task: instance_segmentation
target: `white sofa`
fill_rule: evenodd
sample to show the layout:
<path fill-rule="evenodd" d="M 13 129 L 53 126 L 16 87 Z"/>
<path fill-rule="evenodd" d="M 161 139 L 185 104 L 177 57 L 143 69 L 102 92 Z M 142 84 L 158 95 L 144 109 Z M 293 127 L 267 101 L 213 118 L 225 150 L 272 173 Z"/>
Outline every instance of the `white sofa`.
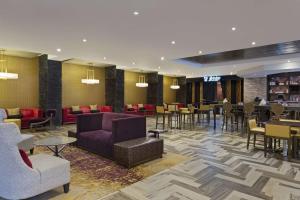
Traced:
<path fill-rule="evenodd" d="M 10 123 L 0 123 L 0 187 L 0 197 L 8 199 L 24 199 L 35 196 L 63 185 L 66 193 L 69 191 L 70 174 L 70 165 L 69 161 L 56 157 L 42 154 L 34 155 L 29 157 L 33 165 L 33 169 L 27 166 L 20 155 L 18 148 L 18 144 L 22 141 L 20 131 L 16 124 Z"/>

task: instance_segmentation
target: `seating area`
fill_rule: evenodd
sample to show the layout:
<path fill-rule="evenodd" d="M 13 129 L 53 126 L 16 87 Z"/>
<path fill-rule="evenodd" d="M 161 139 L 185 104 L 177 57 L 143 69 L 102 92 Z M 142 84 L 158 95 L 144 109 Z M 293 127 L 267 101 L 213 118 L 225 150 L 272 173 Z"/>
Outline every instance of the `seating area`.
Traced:
<path fill-rule="evenodd" d="M 113 111 L 113 107 L 111 106 L 102 106 L 94 105 L 94 109 L 90 106 L 74 106 L 78 109 L 74 110 L 73 111 L 72 107 L 66 107 L 62 108 L 62 122 L 63 124 L 67 124 L 76 123 L 77 117 L 79 114 L 88 113 L 106 112 L 111 112 Z"/>
<path fill-rule="evenodd" d="M 0 47 L 0 200 L 20 199 L 37 200 L 300 200 L 300 29 L 298 25 L 300 1 L 291 0 L 281 1 L 185 1 L 175 0 L 153 1 L 130 0 L 114 1 L 28 1 L 7 0 L 1 2 L 0 11 L 1 38 Z"/>

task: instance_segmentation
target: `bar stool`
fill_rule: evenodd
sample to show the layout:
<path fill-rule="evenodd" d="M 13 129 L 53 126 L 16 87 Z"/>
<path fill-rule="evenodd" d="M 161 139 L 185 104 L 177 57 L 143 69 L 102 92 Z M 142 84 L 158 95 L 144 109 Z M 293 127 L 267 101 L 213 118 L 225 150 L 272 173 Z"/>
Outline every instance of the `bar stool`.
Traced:
<path fill-rule="evenodd" d="M 171 113 L 169 111 L 165 110 L 164 106 L 156 106 L 156 130 L 158 126 L 158 124 L 162 124 L 163 126 L 163 130 L 165 130 L 165 119 L 167 116 L 168 122 L 168 127 L 170 124 L 170 119 Z M 163 122 L 161 122 L 163 123 L 159 122 L 159 116 L 162 116 L 163 120 Z"/>
<path fill-rule="evenodd" d="M 256 119 L 252 119 L 248 120 L 248 128 L 249 126 L 248 130 L 247 145 L 247 149 L 249 149 L 250 140 L 252 133 L 253 135 L 253 146 L 255 149 L 256 141 L 256 136 L 257 134 L 262 135 L 264 136 L 265 134 L 265 128 L 261 127 L 258 127 L 256 121 Z"/>
<path fill-rule="evenodd" d="M 278 139 L 287 140 L 288 144 L 288 160 L 290 160 L 291 156 L 292 136 L 291 138 L 290 127 L 288 126 L 279 125 L 271 124 L 266 124 L 264 142 L 264 156 L 266 157 L 268 149 L 267 150 L 267 146 L 268 140 L 273 139 Z"/>
<path fill-rule="evenodd" d="M 228 102 L 227 102 L 223 104 L 223 116 L 224 114 L 223 119 L 222 129 L 223 131 L 225 124 L 226 126 L 226 130 L 227 132 L 228 123 L 228 119 L 230 119 L 231 129 L 231 131 L 233 131 L 233 127 L 234 123 L 233 122 L 234 114 L 232 112 L 232 104 Z"/>
<path fill-rule="evenodd" d="M 175 124 L 175 128 L 179 128 L 179 113 L 177 105 L 168 105 L 168 110 L 171 114 L 170 115 L 170 127 L 172 130 L 173 126 L 173 121 Z"/>
<path fill-rule="evenodd" d="M 194 106 L 189 107 L 191 108 L 180 108 L 180 127 L 185 127 L 186 122 L 185 120 L 187 115 L 187 122 L 190 126 L 190 128 L 191 130 L 193 126 L 194 128 L 194 120 L 195 122 L 194 114 L 195 110 Z M 182 119 L 183 116 L 183 121 Z"/>
<path fill-rule="evenodd" d="M 243 134 L 245 129 L 248 130 L 249 125 L 248 120 L 251 119 L 255 118 L 257 122 L 256 116 L 253 115 L 253 113 L 255 110 L 255 106 L 253 102 L 248 102 L 250 103 L 245 103 L 244 106 L 244 112 L 242 126 L 243 126 L 242 131 Z"/>
<path fill-rule="evenodd" d="M 202 115 L 202 119 L 204 122 L 204 115 L 206 115 L 207 121 L 209 124 L 210 120 L 210 114 L 211 106 L 209 105 L 200 105 L 200 106 L 197 113 L 197 122 L 201 123 L 200 122 L 201 115 Z"/>

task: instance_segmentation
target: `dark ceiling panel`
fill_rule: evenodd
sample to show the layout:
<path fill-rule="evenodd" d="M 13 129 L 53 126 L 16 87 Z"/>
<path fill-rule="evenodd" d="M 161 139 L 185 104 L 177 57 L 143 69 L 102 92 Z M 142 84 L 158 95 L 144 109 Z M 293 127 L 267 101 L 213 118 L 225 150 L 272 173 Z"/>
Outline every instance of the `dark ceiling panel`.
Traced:
<path fill-rule="evenodd" d="M 266 57 L 283 55 L 290 54 L 300 53 L 300 40 L 288 42 L 281 43 L 262 46 L 243 49 L 229 51 L 217 53 L 203 55 L 183 58 L 181 60 L 197 63 L 203 64 L 207 64 L 223 62 L 234 61 L 249 59 L 261 58 Z"/>

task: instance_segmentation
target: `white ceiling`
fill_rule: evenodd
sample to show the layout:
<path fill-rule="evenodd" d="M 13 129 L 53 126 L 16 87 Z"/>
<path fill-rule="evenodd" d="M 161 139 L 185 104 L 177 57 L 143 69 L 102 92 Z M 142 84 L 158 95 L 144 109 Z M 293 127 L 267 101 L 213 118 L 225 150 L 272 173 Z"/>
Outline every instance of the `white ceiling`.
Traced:
<path fill-rule="evenodd" d="M 192 77 L 207 75 L 222 75 L 234 73 L 251 68 L 256 68 L 266 63 L 275 65 L 286 62 L 289 56 L 280 59 L 270 58 L 257 64 L 257 61 L 253 61 L 230 63 L 222 63 L 214 66 L 208 65 L 196 66 L 189 63 L 177 63 L 176 59 L 184 57 L 197 55 L 199 49 L 205 54 L 251 47 L 251 42 L 255 41 L 257 46 L 296 40 L 300 39 L 299 13 L 300 0 L 250 0 L 246 1 L 238 0 L 84 0 L 28 0 L 24 1 L 16 0 L 1 0 L 0 15 L 0 47 L 5 48 L 56 55 L 55 59 L 62 60 L 74 58 L 96 63 L 104 63 L 115 64 L 121 68 L 130 68 L 148 70 L 156 70 L 163 74 L 170 74 L 185 75 Z M 133 15 L 134 10 L 140 12 L 138 16 Z M 233 32 L 230 28 L 234 26 L 238 29 Z M 62 49 L 61 53 L 56 52 L 57 47 Z M 86 43 L 82 42 L 83 37 L 87 39 Z M 176 41 L 175 45 L 170 44 L 172 40 Z M 163 55 L 165 60 L 161 61 Z"/>

